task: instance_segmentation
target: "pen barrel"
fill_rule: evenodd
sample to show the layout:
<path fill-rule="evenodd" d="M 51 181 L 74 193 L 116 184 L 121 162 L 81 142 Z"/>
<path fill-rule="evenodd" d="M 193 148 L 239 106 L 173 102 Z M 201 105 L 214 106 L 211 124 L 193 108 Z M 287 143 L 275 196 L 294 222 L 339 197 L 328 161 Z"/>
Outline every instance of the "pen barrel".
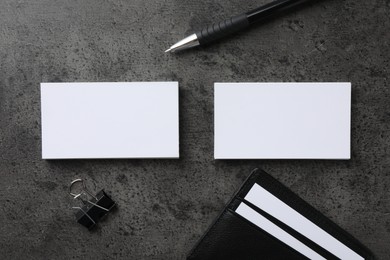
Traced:
<path fill-rule="evenodd" d="M 245 13 L 225 20 L 221 22 L 212 24 L 200 31 L 196 32 L 196 35 L 200 44 L 203 45 L 215 41 L 228 35 L 233 34 L 249 26 L 249 22 Z"/>
<path fill-rule="evenodd" d="M 247 18 L 250 24 L 264 20 L 278 15 L 283 13 L 292 8 L 302 4 L 310 2 L 311 1 L 305 0 L 277 0 L 272 2 L 271 2 L 258 8 L 250 11 L 246 13 Z"/>

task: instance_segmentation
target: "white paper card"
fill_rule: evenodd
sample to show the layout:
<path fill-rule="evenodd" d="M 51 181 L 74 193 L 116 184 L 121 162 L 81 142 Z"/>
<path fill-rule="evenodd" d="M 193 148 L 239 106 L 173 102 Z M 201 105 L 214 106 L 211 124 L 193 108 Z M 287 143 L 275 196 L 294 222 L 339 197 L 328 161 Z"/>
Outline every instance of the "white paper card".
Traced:
<path fill-rule="evenodd" d="M 215 134 L 214 155 L 216 159 L 350 159 L 350 131 L 351 83 L 215 83 Z"/>
<path fill-rule="evenodd" d="M 157 82 L 101 83 L 41 83 L 42 148 L 42 159 L 51 159 L 80 158 L 179 158 L 178 92 L 178 82 Z"/>
<path fill-rule="evenodd" d="M 325 258 L 320 255 L 310 248 L 288 233 L 248 206 L 243 202 L 236 208 L 235 212 L 243 217 L 263 230 L 276 238 L 289 246 L 302 254 L 308 258 L 314 260 L 325 260 Z"/>
<path fill-rule="evenodd" d="M 245 200 L 251 203 L 260 209 L 266 212 L 292 228 L 339 258 L 345 260 L 361 260 L 365 259 L 345 245 L 295 210 L 258 184 L 254 184 L 245 197 Z"/>

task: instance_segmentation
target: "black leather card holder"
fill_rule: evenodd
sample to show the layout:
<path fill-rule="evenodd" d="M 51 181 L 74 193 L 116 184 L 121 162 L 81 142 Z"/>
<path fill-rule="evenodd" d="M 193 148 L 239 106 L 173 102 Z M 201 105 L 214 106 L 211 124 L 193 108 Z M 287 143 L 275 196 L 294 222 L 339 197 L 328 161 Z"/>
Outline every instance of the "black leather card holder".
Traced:
<path fill-rule="evenodd" d="M 289 259 L 293 260 L 298 259 L 307 259 L 299 253 L 288 247 L 281 247 L 280 242 L 276 239 L 265 232 L 257 228 L 231 210 L 229 209 L 225 209 L 218 219 L 203 238 L 202 241 L 187 259 L 191 260 L 200 259 L 204 260 L 219 259 L 240 259 L 244 260 L 265 259 Z"/>
<path fill-rule="evenodd" d="M 325 259 L 339 259 L 321 247 L 281 222 L 251 204 L 245 200 L 245 196 L 255 183 L 259 184 L 284 202 L 360 255 L 365 259 L 374 259 L 372 253 L 358 241 L 349 234 L 284 186 L 270 175 L 259 169 L 255 169 L 237 192 L 228 203 L 225 208 L 187 256 L 187 260 L 217 260 L 221 259 L 234 260 L 243 260 L 268 259 L 272 260 L 293 259 L 309 259 L 299 252 L 283 243 L 272 235 L 263 230 L 235 212 L 236 209 L 240 203 L 244 203 L 252 208 L 257 212 L 309 247 L 320 255 Z"/>

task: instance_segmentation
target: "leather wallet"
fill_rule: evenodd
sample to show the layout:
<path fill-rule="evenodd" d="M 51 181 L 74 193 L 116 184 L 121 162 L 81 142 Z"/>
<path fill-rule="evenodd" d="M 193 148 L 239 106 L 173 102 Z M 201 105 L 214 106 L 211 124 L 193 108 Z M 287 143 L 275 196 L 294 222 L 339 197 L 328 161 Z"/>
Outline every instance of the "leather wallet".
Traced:
<path fill-rule="evenodd" d="M 225 208 L 187 256 L 187 260 L 230 259 L 245 260 L 262 259 L 375 259 L 370 251 L 352 236 L 307 203 L 267 173 L 259 169 L 255 169 L 247 179 L 239 190 L 228 203 Z"/>

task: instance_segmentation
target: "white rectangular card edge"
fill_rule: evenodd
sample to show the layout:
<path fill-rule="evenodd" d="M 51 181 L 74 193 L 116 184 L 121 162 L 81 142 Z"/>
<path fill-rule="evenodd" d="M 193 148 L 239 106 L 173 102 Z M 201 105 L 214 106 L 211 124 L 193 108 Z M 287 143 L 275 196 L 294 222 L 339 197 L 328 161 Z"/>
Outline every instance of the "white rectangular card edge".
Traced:
<path fill-rule="evenodd" d="M 64 157 L 46 156 L 42 155 L 42 158 L 40 159 L 47 160 L 65 160 L 84 159 L 92 160 L 107 159 L 116 159 L 120 160 L 125 159 L 161 159 L 165 160 L 165 159 L 169 160 L 171 159 L 175 160 L 180 159 L 179 157 L 165 156 L 159 156 L 151 157 L 153 156 L 148 157 L 142 156 L 133 156 L 129 157 L 123 156 L 101 157 L 96 157 L 78 156 L 71 157 L 71 156 Z"/>
<path fill-rule="evenodd" d="M 241 202 L 235 211 L 238 214 L 261 229 L 268 233 L 288 246 L 299 252 L 310 259 L 318 259 L 325 260 L 325 258 L 320 255 L 312 249 L 291 235 L 275 224 L 254 210 L 243 202 Z"/>
<path fill-rule="evenodd" d="M 314 242 L 339 258 L 347 260 L 363 260 L 364 258 L 344 244 L 319 227 L 271 193 L 265 189 L 260 184 L 255 183 L 246 195 L 244 199 L 292 228 Z"/>
<path fill-rule="evenodd" d="M 340 82 L 214 82 L 214 88 L 215 86 L 226 85 L 245 84 L 251 85 L 266 84 L 282 84 L 291 85 L 300 84 L 304 85 L 317 84 L 324 84 L 322 85 L 331 84 L 347 84 L 351 86 L 353 84 L 350 82 L 346 81 L 342 81 Z"/>
<path fill-rule="evenodd" d="M 180 159 L 180 141 L 179 118 L 180 114 L 179 107 L 179 81 L 133 81 L 131 82 L 40 82 L 40 100 L 41 104 L 40 108 L 41 120 L 41 158 L 45 160 L 54 160 L 59 159 L 63 160 L 82 159 Z M 176 123 L 177 149 L 174 153 L 174 155 L 166 156 L 130 156 L 111 156 L 113 157 L 106 156 L 102 157 L 88 156 L 68 156 L 64 157 L 58 156 L 52 156 L 48 155 L 45 151 L 43 139 L 45 129 L 42 125 L 43 119 L 45 114 L 43 107 L 43 97 L 44 89 L 55 86 L 60 86 L 66 84 L 67 86 L 83 84 L 81 85 L 92 85 L 115 84 L 138 84 L 147 85 L 151 84 L 156 85 L 160 84 L 163 85 L 172 83 L 176 84 L 175 89 L 176 89 L 177 107 L 176 109 L 177 113 L 176 117 L 178 119 Z"/>
<path fill-rule="evenodd" d="M 179 82 L 177 81 L 128 81 L 130 82 L 122 81 L 115 82 L 111 81 L 91 82 L 87 82 L 79 81 L 81 82 L 74 81 L 76 82 L 40 82 L 40 87 L 48 85 L 63 85 L 82 84 L 90 85 L 113 84 L 145 84 L 143 85 L 152 84 L 163 84 L 176 83 L 178 87 L 179 86 Z"/>
<path fill-rule="evenodd" d="M 344 157 L 336 157 L 338 158 L 332 157 L 288 157 L 282 156 L 275 158 L 277 157 L 268 157 L 264 156 L 260 158 L 258 157 L 250 157 L 244 156 L 246 157 L 230 156 L 220 156 L 214 155 L 214 159 L 217 160 L 265 160 L 336 160 L 334 161 L 341 160 L 350 160 L 351 158 L 350 156 Z"/>
<path fill-rule="evenodd" d="M 313 84 L 318 85 L 328 85 L 341 84 L 348 88 L 349 94 L 350 92 L 348 99 L 349 107 L 351 107 L 351 102 L 352 82 L 214 82 L 214 160 L 233 160 L 246 159 L 250 160 L 263 159 L 265 160 L 288 159 L 313 160 L 311 159 L 326 160 L 347 160 L 351 159 L 351 135 L 350 137 L 351 129 L 351 109 L 349 109 L 349 134 L 348 151 L 342 156 L 335 157 L 331 156 L 301 156 L 303 157 L 295 156 L 294 157 L 288 156 L 277 156 L 279 157 L 271 156 L 235 156 L 221 155 L 218 153 L 216 136 L 217 136 L 216 114 L 217 108 L 217 91 L 225 86 L 241 84 L 246 85 L 271 85 L 275 84 L 292 85 L 309 85 Z"/>

